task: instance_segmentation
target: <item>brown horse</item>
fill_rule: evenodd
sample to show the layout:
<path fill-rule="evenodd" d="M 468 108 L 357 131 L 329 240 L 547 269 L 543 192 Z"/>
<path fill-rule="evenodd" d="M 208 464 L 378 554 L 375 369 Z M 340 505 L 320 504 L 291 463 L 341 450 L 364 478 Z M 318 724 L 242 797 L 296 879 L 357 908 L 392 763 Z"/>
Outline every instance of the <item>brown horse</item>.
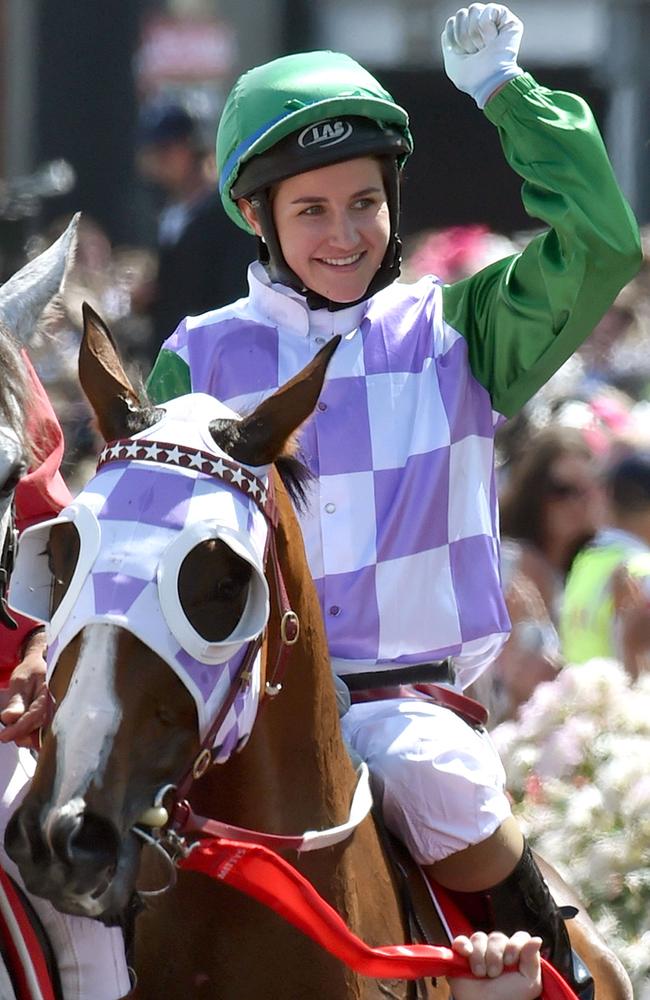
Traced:
<path fill-rule="evenodd" d="M 142 849 L 138 833 L 161 786 L 180 783 L 192 760 L 197 760 L 206 725 L 203 703 L 161 638 L 158 612 L 145 596 L 157 583 L 143 570 L 138 580 L 132 567 L 140 553 L 147 560 L 157 532 L 167 530 L 198 481 L 207 481 L 206 448 L 230 461 L 230 484 L 243 471 L 258 489 L 252 471 L 275 463 L 269 474 L 277 489 L 276 555 L 291 606 L 301 623 L 279 696 L 258 698 L 263 707 L 241 754 L 233 751 L 247 738 L 258 708 L 257 692 L 265 692 L 265 672 L 275 682 L 275 668 L 287 632 L 283 589 L 270 582 L 271 606 L 259 663 L 248 659 L 244 681 L 255 702 L 248 728 L 238 715 L 228 750 L 229 735 L 219 730 L 217 756 L 230 758 L 209 770 L 190 789 L 193 811 L 219 820 L 277 834 L 333 828 L 347 821 L 358 778 L 341 737 L 320 609 L 305 557 L 300 531 L 279 472 L 293 494 L 300 493 L 302 479 L 291 457 L 291 436 L 314 409 L 335 342 L 327 346 L 304 371 L 241 422 L 205 396 L 173 401 L 163 411 L 141 402 L 126 376 L 107 329 L 88 309 L 80 360 L 80 378 L 106 440 L 130 439 L 104 453 L 106 462 L 78 500 L 79 512 L 53 526 L 42 546 L 51 573 L 51 605 L 41 616 L 51 621 L 51 686 L 57 709 L 39 757 L 37 776 L 5 839 L 27 885 L 63 910 L 116 920 L 130 901 L 137 876 L 140 890 L 153 890 L 165 874 L 158 852 Z M 255 901 L 200 875 L 181 871 L 174 888 L 150 900 L 136 920 L 134 966 L 139 980 L 132 996 L 141 1000 L 402 1000 L 416 995 L 406 982 L 367 979 L 348 969 Z M 193 547 L 180 548 L 172 590 L 163 598 L 168 563 L 156 577 L 173 634 L 203 638 L 200 678 L 220 669 L 219 647 L 237 633 L 261 631 L 267 620 L 250 623 L 264 602 L 254 555 L 226 543 L 220 528 L 210 538 L 199 533 Z M 370 815 L 342 843 L 289 858 L 341 915 L 352 931 L 372 946 L 411 939 L 384 843 Z M 596 978 L 598 1000 L 628 1000 L 632 996 L 626 976 L 583 913 L 570 926 L 575 945 Z M 156 456 L 176 445 L 180 412 L 201 420 L 201 412 L 214 413 L 196 433 L 204 444 L 201 452 L 188 446 L 177 464 L 184 470 L 156 467 Z M 418 997 L 450 997 L 448 984 L 420 983 Z M 126 540 L 117 537 L 135 508 L 150 519 L 143 532 L 130 523 Z M 122 592 L 148 613 L 137 619 L 118 603 Z M 103 552 L 96 529 L 117 541 L 117 549 Z M 212 486 L 214 503 L 233 495 L 222 483 Z M 105 575 L 111 576 L 111 597 L 98 609 Z M 433 940 L 447 942 L 440 923 L 435 922 Z M 163 562 L 179 543 L 165 540 Z M 94 556 L 105 570 L 89 572 Z M 566 893 L 553 874 L 553 889 Z M 153 509 L 165 508 L 154 525 Z M 258 687 L 248 677 L 258 670 Z"/>

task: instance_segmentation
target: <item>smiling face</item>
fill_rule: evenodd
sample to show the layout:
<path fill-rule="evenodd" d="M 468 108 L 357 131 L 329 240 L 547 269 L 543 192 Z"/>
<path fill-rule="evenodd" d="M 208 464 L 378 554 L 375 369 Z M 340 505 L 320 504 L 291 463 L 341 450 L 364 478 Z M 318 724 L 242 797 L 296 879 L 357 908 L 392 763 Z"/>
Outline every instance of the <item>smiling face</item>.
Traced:
<path fill-rule="evenodd" d="M 362 298 L 384 257 L 390 237 L 390 220 L 385 187 L 380 164 L 374 157 L 362 157 L 303 173 L 282 181 L 276 186 L 273 196 L 273 217 L 286 262 L 307 288 L 334 302 L 341 303 L 354 302 Z M 263 235 L 253 209 L 247 202 L 241 201 L 242 211 L 259 236 Z"/>

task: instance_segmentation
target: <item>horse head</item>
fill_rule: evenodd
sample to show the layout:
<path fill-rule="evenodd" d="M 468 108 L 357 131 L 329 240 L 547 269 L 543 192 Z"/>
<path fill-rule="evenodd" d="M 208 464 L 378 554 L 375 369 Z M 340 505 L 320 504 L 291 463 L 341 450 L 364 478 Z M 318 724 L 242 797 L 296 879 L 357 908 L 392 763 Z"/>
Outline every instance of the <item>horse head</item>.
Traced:
<path fill-rule="evenodd" d="M 126 375 L 112 338 L 99 317 L 86 305 L 79 365 L 80 379 L 107 444 L 100 457 L 97 473 L 58 518 L 22 534 L 11 590 L 12 606 L 46 623 L 48 632 L 48 675 L 54 709 L 30 790 L 8 826 L 5 843 L 29 890 L 50 899 L 60 910 L 111 921 L 122 911 L 133 891 L 140 853 L 139 823 L 163 786 L 179 784 L 197 756 L 223 762 L 244 745 L 253 726 L 264 681 L 261 642 L 270 610 L 265 558 L 273 543 L 273 512 L 270 497 L 275 462 L 291 467 L 292 435 L 316 405 L 336 338 L 295 378 L 243 419 L 208 395 L 192 394 L 155 408 L 140 398 Z"/>

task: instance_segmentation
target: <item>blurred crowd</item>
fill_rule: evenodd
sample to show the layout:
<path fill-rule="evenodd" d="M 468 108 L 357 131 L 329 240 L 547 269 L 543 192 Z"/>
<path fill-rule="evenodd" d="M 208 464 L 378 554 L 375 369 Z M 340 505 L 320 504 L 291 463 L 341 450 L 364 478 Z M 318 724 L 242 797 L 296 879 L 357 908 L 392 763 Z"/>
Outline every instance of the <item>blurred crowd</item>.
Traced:
<path fill-rule="evenodd" d="M 646 262 L 639 275 L 623 291 L 585 344 L 515 418 L 503 422 L 497 434 L 497 482 L 501 512 L 503 581 L 513 632 L 498 660 L 470 693 L 489 706 L 492 726 L 514 716 L 540 682 L 554 678 L 566 662 L 585 662 L 596 657 L 613 657 L 623 664 L 633 680 L 650 665 L 650 231 L 643 233 Z M 88 301 L 107 322 L 124 355 L 131 378 L 142 384 L 149 372 L 161 339 L 153 302 L 162 251 L 114 246 L 91 218 L 81 221 L 78 251 L 60 305 L 32 350 L 34 362 L 61 421 L 67 445 L 63 473 L 74 494 L 92 473 L 99 442 L 76 375 L 82 301 Z M 406 242 L 403 275 L 409 282 L 431 272 L 447 282 L 455 281 L 526 245 L 531 233 L 506 236 L 477 225 L 425 232 Z M 33 240 L 29 252 L 36 254 L 60 232 L 68 220 L 64 218 L 39 240 Z M 205 310 L 204 301 L 170 318 L 169 334 L 183 314 Z M 214 306 L 234 297 L 225 289 L 216 290 Z M 238 251 L 255 256 L 252 240 Z"/>

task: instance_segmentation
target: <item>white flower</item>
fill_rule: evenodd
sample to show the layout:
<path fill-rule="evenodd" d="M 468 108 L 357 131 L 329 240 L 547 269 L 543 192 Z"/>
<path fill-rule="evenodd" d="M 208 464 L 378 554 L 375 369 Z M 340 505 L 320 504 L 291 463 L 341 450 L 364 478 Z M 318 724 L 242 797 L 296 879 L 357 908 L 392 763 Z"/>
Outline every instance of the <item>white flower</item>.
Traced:
<path fill-rule="evenodd" d="M 548 737 L 540 753 L 537 769 L 540 777 L 545 778 L 551 777 L 562 778 L 570 776 L 583 759 L 589 745 L 596 736 L 597 728 L 593 719 L 578 716 L 567 719 L 565 723 Z"/>
<path fill-rule="evenodd" d="M 645 675 L 633 686 L 620 664 L 610 660 L 594 660 L 581 666 L 566 666 L 555 681 L 539 686 L 516 720 L 496 728 L 491 735 L 504 761 L 515 812 L 533 847 L 550 862 L 583 899 L 598 928 L 632 976 L 635 1000 L 650 1000 L 650 675 Z"/>
<path fill-rule="evenodd" d="M 575 790 L 571 798 L 565 821 L 570 828 L 582 829 L 589 828 L 595 819 L 594 815 L 603 805 L 603 798 L 599 789 L 595 785 L 589 784 Z"/>
<path fill-rule="evenodd" d="M 624 795 L 621 802 L 621 810 L 623 814 L 631 818 L 637 816 L 642 820 L 650 814 L 650 771 L 638 776 L 636 781 L 633 782 Z"/>

